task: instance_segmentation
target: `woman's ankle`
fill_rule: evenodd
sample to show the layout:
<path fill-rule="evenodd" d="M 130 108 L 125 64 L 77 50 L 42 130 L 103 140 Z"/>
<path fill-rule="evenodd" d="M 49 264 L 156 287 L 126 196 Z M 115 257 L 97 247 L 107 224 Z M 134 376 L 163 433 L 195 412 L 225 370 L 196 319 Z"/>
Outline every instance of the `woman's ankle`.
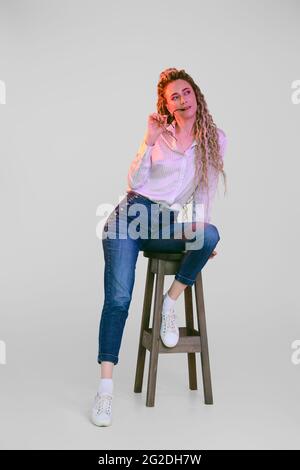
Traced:
<path fill-rule="evenodd" d="M 102 361 L 101 364 L 101 378 L 113 379 L 113 371 L 114 363 L 109 361 Z"/>
<path fill-rule="evenodd" d="M 100 381 L 98 389 L 99 394 L 100 393 L 108 393 L 112 395 L 113 393 L 113 386 L 114 386 L 112 378 L 101 378 Z"/>

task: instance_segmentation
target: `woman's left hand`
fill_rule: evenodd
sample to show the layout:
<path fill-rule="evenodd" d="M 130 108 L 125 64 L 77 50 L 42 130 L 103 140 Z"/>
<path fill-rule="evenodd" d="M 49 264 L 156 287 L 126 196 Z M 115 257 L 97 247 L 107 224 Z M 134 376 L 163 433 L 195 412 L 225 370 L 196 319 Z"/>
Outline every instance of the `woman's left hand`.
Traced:
<path fill-rule="evenodd" d="M 213 258 L 217 253 L 214 249 L 209 258 Z"/>

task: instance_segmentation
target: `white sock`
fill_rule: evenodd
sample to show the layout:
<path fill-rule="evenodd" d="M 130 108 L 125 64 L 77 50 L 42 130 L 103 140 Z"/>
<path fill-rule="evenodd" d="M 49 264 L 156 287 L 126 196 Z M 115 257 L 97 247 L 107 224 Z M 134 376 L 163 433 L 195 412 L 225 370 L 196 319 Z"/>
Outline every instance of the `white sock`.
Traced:
<path fill-rule="evenodd" d="M 173 308 L 176 301 L 177 300 L 172 299 L 168 294 L 168 290 L 165 294 L 165 296 L 163 304 L 163 310 L 167 310 L 168 309 Z"/>
<path fill-rule="evenodd" d="M 105 378 L 101 378 L 98 390 L 98 393 L 108 393 L 112 395 L 113 395 L 113 379 Z"/>

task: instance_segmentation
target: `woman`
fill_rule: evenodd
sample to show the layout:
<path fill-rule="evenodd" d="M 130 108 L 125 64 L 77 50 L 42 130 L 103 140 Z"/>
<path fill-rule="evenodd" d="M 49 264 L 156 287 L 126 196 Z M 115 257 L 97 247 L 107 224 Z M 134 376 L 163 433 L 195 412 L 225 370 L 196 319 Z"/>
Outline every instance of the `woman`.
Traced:
<path fill-rule="evenodd" d="M 127 195 L 115 208 L 106 221 L 102 234 L 102 240 L 105 262 L 104 280 L 105 298 L 99 329 L 99 343 L 98 362 L 101 366 L 101 379 L 92 410 L 92 422 L 99 426 L 111 425 L 112 415 L 113 381 L 113 366 L 118 363 L 120 346 L 131 300 L 135 277 L 135 268 L 138 255 L 141 250 L 154 251 L 185 252 L 178 271 L 169 290 L 164 294 L 160 335 L 165 346 L 174 347 L 177 343 L 179 336 L 174 307 L 176 301 L 187 285 L 193 285 L 197 276 L 208 260 L 216 254 L 214 249 L 220 238 L 217 228 L 210 223 L 210 212 L 217 185 L 219 173 L 223 174 L 226 190 L 226 177 L 223 167 L 223 160 L 227 139 L 224 132 L 217 128 L 208 110 L 204 96 L 191 77 L 183 70 L 169 68 L 161 73 L 157 89 L 158 93 L 157 112 L 149 115 L 147 129 L 142 143 L 128 173 Z M 187 235 L 182 223 L 176 222 L 182 205 L 185 209 L 191 200 L 193 204 L 192 230 Z M 169 236 L 165 236 L 165 227 L 169 229 Z M 197 239 L 187 244 L 187 240 L 193 240 L 192 234 Z M 178 238 L 178 230 L 185 235 Z M 152 217 L 154 208 L 158 217 Z M 133 217 L 138 212 L 139 218 Z"/>

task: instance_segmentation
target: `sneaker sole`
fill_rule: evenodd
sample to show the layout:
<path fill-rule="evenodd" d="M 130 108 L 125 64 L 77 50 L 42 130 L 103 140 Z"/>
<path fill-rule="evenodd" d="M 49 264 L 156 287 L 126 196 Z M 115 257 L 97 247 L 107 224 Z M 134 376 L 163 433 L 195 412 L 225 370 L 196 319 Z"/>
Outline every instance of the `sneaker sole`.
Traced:
<path fill-rule="evenodd" d="M 174 347 L 178 344 L 179 340 L 179 337 L 177 341 L 174 345 L 169 345 L 165 343 L 161 336 L 160 337 L 160 338 L 162 342 L 164 345 L 165 346 L 169 348 L 173 348 Z"/>
<path fill-rule="evenodd" d="M 111 425 L 112 423 L 112 421 L 108 423 L 106 422 L 95 422 L 92 417 L 91 420 L 92 424 L 96 425 L 94 426 L 103 427 L 107 427 Z"/>

